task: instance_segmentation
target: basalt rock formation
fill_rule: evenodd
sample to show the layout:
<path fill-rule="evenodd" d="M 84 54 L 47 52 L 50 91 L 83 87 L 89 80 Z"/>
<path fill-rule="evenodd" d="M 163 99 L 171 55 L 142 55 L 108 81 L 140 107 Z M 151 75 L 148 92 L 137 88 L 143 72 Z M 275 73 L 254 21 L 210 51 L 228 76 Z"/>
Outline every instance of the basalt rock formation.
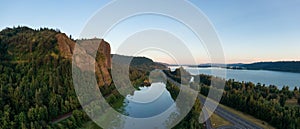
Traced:
<path fill-rule="evenodd" d="M 111 67 L 111 58 L 110 53 L 111 51 L 109 43 L 108 43 L 102 39 L 97 39 L 81 40 L 77 41 L 77 44 L 73 41 L 70 39 L 64 34 L 61 34 L 61 33 L 56 35 L 60 52 L 63 57 L 71 59 L 72 57 L 73 56 L 74 59 L 73 59 L 77 65 L 81 70 L 86 70 L 95 71 L 96 74 L 98 79 L 98 84 L 99 86 L 110 85 L 112 81 L 109 71 Z M 95 67 L 95 69 L 89 67 L 89 64 L 95 61 L 96 58 Z M 75 44 L 76 44 L 76 51 L 75 55 L 80 53 L 80 56 L 74 56 L 73 55 L 74 54 L 74 50 Z"/>
<path fill-rule="evenodd" d="M 58 42 L 57 41 L 59 49 L 62 56 L 66 58 L 72 58 L 74 48 L 75 44 L 75 42 L 70 39 L 65 35 L 67 34 L 60 33 L 55 36 L 56 37 Z"/>

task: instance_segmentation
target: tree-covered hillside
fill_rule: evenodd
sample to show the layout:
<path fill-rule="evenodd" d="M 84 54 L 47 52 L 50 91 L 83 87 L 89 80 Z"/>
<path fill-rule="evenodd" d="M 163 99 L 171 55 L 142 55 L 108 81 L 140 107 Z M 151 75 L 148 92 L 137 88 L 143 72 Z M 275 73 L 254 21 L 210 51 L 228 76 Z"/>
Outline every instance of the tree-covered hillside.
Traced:
<path fill-rule="evenodd" d="M 18 27 L 14 28 L 6 28 L 0 32 L 0 129 L 23 128 L 77 128 L 82 126 L 82 124 L 90 120 L 82 110 L 74 89 L 72 78 L 72 57 L 75 41 L 70 38 L 58 30 L 43 28 L 35 30 L 27 27 Z M 110 47 L 108 43 L 103 40 L 99 40 L 101 44 L 98 49 L 94 48 L 97 52 L 96 63 L 96 70 L 97 80 L 101 91 L 109 103 L 114 103 L 121 100 L 110 77 L 110 52 Z M 143 84 L 147 78 L 148 73 L 155 68 L 161 68 L 165 66 L 158 65 L 148 58 L 138 58 L 133 58 L 132 66 L 130 69 L 130 79 L 135 86 Z M 80 43 L 82 46 L 98 40 L 85 40 Z M 66 120 L 62 121 L 64 123 L 56 123 L 57 119 L 68 116 Z M 85 47 L 88 49 L 91 47 Z"/>
<path fill-rule="evenodd" d="M 124 59 L 125 61 L 130 60 L 131 60 L 130 65 L 130 67 L 136 68 L 137 69 L 150 71 L 156 69 L 167 69 L 167 67 L 165 65 L 158 63 L 155 62 L 151 59 L 144 57 L 134 57 L 121 55 L 115 54 L 114 55 L 113 53 L 112 58 L 117 55 L 118 59 Z M 123 62 L 121 61 L 117 61 L 121 63 Z"/>
<path fill-rule="evenodd" d="M 38 30 L 34 30 L 26 27 L 19 27 L 15 28 L 8 28 L 0 32 L 0 101 L 0 118 L 0 125 L 2 129 L 21 128 L 45 128 L 49 125 L 50 121 L 58 116 L 78 108 L 79 106 L 72 84 L 71 75 L 71 64 L 70 60 L 63 57 L 59 52 L 56 35 L 61 34 L 60 32 L 52 29 L 43 28 Z"/>
<path fill-rule="evenodd" d="M 299 73 L 300 71 L 300 61 L 282 61 L 278 62 L 259 62 L 251 64 L 245 64 L 240 66 L 246 68 L 248 69 L 261 70 L 269 70 L 278 71 L 291 72 L 295 72 Z"/>

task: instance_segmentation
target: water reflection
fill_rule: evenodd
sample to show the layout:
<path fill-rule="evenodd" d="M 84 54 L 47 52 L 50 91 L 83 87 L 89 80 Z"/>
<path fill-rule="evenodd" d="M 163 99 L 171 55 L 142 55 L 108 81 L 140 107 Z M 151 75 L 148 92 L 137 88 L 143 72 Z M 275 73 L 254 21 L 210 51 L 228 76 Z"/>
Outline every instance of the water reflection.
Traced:
<path fill-rule="evenodd" d="M 157 83 L 152 83 L 150 87 L 140 87 L 140 90 L 134 91 L 134 93 L 127 95 L 124 100 L 124 104 L 122 108 L 123 112 L 127 116 L 119 114 L 118 116 L 114 116 L 115 119 L 111 120 L 110 124 L 110 128 L 117 129 L 131 129 L 136 128 L 151 129 L 155 128 L 164 129 L 170 128 L 178 116 L 179 112 L 177 107 L 169 92 L 166 88 L 166 84 L 161 82 L 155 82 Z M 102 117 L 102 119 L 106 119 L 106 117 Z M 110 115 L 106 116 L 110 118 Z"/>
<path fill-rule="evenodd" d="M 292 91 L 296 85 L 298 88 L 300 85 L 300 73 L 280 72 L 276 71 L 260 70 L 236 70 L 220 68 L 202 68 L 188 67 L 184 67 L 184 69 L 193 75 L 204 74 L 216 76 L 224 78 L 224 76 L 219 76 L 218 72 L 224 72 L 226 69 L 226 79 L 234 79 L 238 81 L 244 81 L 248 82 L 259 83 L 269 85 L 274 85 L 278 87 L 280 89 L 284 86 L 289 86 Z M 177 67 L 168 67 L 173 71 L 179 67 L 175 66 Z M 215 74 L 212 73 L 212 70 L 214 70 Z"/>
<path fill-rule="evenodd" d="M 164 83 L 154 83 L 149 87 L 140 87 L 140 91 L 135 91 L 133 95 L 127 95 L 126 99 L 125 100 L 125 111 L 128 116 L 139 118 L 151 117 L 160 114 L 169 108 L 174 102 Z M 144 102 L 149 102 L 147 103 Z"/>

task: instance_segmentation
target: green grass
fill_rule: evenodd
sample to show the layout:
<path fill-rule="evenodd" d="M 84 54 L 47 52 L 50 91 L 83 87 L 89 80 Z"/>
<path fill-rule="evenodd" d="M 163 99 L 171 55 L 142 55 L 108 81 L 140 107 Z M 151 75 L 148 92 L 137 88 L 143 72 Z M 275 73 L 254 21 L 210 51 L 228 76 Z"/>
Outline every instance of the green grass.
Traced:
<path fill-rule="evenodd" d="M 256 118 L 250 115 L 236 110 L 232 108 L 228 107 L 224 105 L 219 104 L 219 106 L 223 107 L 225 109 L 230 112 L 239 116 L 244 119 L 248 120 L 253 123 L 265 129 L 276 129 L 270 125 L 266 122 L 262 120 Z"/>
<path fill-rule="evenodd" d="M 217 128 L 223 126 L 232 125 L 232 123 L 224 119 L 218 115 L 214 113 L 213 113 L 211 117 L 210 116 L 211 123 L 213 128 Z"/>

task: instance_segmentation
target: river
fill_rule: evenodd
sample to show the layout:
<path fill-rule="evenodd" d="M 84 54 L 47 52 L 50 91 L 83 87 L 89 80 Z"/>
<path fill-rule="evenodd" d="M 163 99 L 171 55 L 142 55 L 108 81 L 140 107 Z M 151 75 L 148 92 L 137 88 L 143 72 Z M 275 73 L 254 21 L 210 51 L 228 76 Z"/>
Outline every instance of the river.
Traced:
<path fill-rule="evenodd" d="M 120 116 L 115 117 L 114 121 L 111 121 L 111 128 L 133 129 L 134 128 L 152 129 L 154 128 L 167 129 L 171 121 L 170 117 L 173 115 L 178 116 L 178 109 L 175 102 L 172 98 L 170 92 L 166 88 L 166 84 L 161 82 L 151 83 L 151 86 L 147 87 L 142 86 L 132 94 L 128 94 L 124 100 L 122 108 L 123 115 L 118 115 Z"/>
<path fill-rule="evenodd" d="M 131 129 L 132 127 L 141 128 L 167 128 L 166 123 L 168 122 L 159 120 L 167 120 L 171 112 L 177 113 L 178 110 L 169 92 L 166 88 L 165 83 L 157 82 L 159 83 L 152 83 L 150 87 L 139 87 L 140 90 L 136 90 L 133 94 L 128 94 L 123 102 L 123 114 L 131 118 L 121 117 L 117 120 L 119 124 L 117 124 L 116 128 Z M 218 76 L 220 77 L 228 79 L 234 79 L 238 81 L 243 81 L 248 82 L 259 83 L 267 85 L 275 85 L 280 89 L 284 86 L 288 85 L 292 91 L 295 86 L 300 86 L 300 73 L 278 72 L 274 71 L 260 70 L 238 70 L 219 68 L 202 68 L 188 67 L 184 67 L 190 74 L 195 75 L 200 73 L 210 75 L 217 76 L 212 74 L 212 69 L 217 73 L 226 71 L 226 76 Z M 179 67 L 169 67 L 172 71 Z M 193 81 L 193 78 L 190 80 Z M 167 115 L 160 115 L 165 114 Z"/>
<path fill-rule="evenodd" d="M 293 90 L 295 86 L 299 87 L 300 85 L 300 73 L 282 72 L 275 71 L 261 70 L 236 70 L 232 69 L 218 68 L 214 67 L 204 68 L 188 67 L 184 66 L 183 68 L 189 72 L 190 74 L 195 75 L 200 73 L 210 75 L 217 76 L 219 75 L 214 75 L 212 74 L 212 70 L 216 71 L 215 72 L 215 73 L 222 72 L 226 71 L 226 77 L 222 76 L 218 76 L 220 77 L 228 79 L 235 79 L 236 81 L 240 81 L 258 83 L 264 84 L 268 86 L 269 85 L 274 85 L 278 87 L 280 89 L 284 86 L 289 86 L 289 90 Z M 169 67 L 172 71 L 179 67 L 171 66 L 173 67 Z"/>
<path fill-rule="evenodd" d="M 153 84 L 149 87 L 142 87 L 138 88 L 141 90 L 136 90 L 133 95 L 127 95 L 125 101 L 124 99 L 125 107 L 125 111 L 127 115 L 133 117 L 138 118 L 142 118 L 151 117 L 160 114 L 169 108 L 174 102 L 174 101 L 171 96 L 164 83 L 151 83 Z"/>

